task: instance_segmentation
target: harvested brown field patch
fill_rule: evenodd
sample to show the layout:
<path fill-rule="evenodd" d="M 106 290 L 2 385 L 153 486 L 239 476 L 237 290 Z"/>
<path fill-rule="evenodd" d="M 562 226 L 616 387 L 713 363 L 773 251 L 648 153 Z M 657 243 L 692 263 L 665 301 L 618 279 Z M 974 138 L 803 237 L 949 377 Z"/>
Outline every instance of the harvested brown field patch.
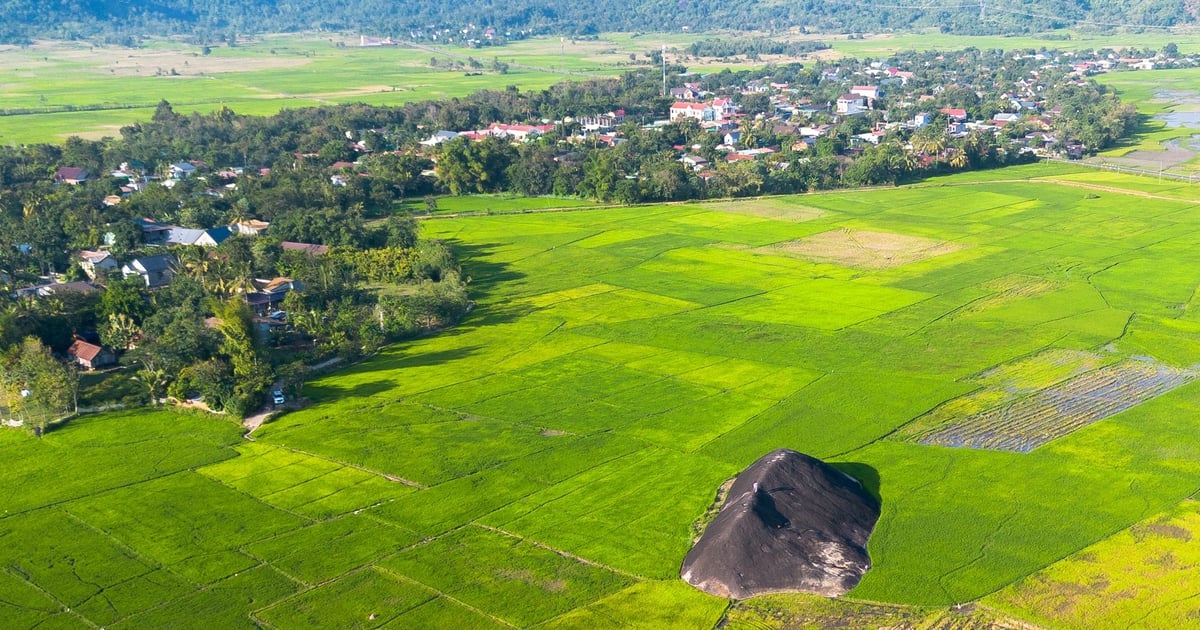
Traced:
<path fill-rule="evenodd" d="M 888 269 L 960 250 L 962 246 L 952 242 L 898 234 L 841 228 L 800 239 L 777 244 L 764 249 L 771 252 L 797 256 L 819 262 L 831 263 L 866 269 Z"/>
<path fill-rule="evenodd" d="M 59 51 L 58 58 L 74 62 L 99 62 L 94 71 L 113 76 L 152 76 L 156 73 L 174 71 L 180 76 L 197 76 L 238 72 L 248 72 L 300 67 L 311 62 L 308 57 L 277 55 L 247 55 L 234 58 L 214 55 L 206 56 L 194 51 L 171 49 L 130 49 L 105 47 L 97 51 L 81 50 Z"/>
<path fill-rule="evenodd" d="M 803 222 L 819 218 L 826 215 L 826 211 L 816 208 L 788 203 L 778 199 L 759 199 L 751 201 L 721 202 L 704 205 L 705 209 L 792 222 Z"/>
<path fill-rule="evenodd" d="M 1199 375 L 1195 371 L 1176 368 L 1151 361 L 1129 360 L 1084 373 L 1015 401 L 973 415 L 928 434 L 919 440 L 921 444 L 1009 451 L 1025 453 L 1083 427 L 1126 410 L 1194 380 Z"/>

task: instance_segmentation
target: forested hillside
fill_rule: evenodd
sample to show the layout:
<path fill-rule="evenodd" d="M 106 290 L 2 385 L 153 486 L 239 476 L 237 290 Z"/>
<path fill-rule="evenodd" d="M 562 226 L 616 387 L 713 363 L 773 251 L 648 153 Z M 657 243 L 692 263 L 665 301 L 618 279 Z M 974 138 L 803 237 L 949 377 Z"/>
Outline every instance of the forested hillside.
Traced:
<path fill-rule="evenodd" d="M 71 3 L 64 0 L 0 0 L 0 42 L 18 43 L 37 38 L 100 38 L 111 43 L 125 43 L 148 34 L 187 33 L 206 43 L 217 42 L 239 33 L 315 30 L 351 30 L 379 36 L 421 37 L 445 28 L 495 28 L 500 39 L 506 32 L 587 34 L 604 31 L 708 31 L 737 29 L 778 30 L 796 27 L 825 32 L 877 32 L 892 29 L 931 27 L 962 34 L 1021 33 L 1073 26 L 1104 30 L 1116 28 L 1158 28 L 1196 22 L 1199 4 L 1193 0 L 1027 0 L 1003 3 L 992 0 L 937 0 L 920 3 L 910 0 L 879 3 L 845 0 L 728 0 L 718 3 L 693 0 L 609 0 L 581 3 L 535 0 L 513 3 L 490 0 L 464 0 L 452 3 L 381 0 L 330 0 L 318 3 L 277 0 L 238 3 L 231 0 L 152 0 L 142 3 L 95 0 Z"/>

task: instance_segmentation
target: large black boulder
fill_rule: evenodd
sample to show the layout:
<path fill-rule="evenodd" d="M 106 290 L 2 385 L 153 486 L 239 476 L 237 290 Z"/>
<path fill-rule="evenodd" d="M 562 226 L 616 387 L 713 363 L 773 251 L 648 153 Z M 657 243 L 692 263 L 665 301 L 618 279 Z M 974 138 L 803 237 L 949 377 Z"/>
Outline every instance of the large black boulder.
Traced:
<path fill-rule="evenodd" d="M 766 593 L 801 592 L 834 597 L 851 590 L 871 566 L 865 546 L 880 514 L 879 502 L 855 479 L 815 458 L 785 448 L 764 455 L 736 478 L 722 507 L 683 562 L 681 575 L 684 580 L 703 591 L 722 597 L 742 599 Z"/>

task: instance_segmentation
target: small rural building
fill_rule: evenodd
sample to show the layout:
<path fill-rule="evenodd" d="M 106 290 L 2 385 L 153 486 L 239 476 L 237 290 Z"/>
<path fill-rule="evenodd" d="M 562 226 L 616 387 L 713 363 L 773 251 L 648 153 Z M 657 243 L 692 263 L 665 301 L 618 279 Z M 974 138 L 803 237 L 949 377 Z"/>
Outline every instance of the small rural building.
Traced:
<path fill-rule="evenodd" d="M 260 236 L 266 233 L 269 226 L 268 222 L 255 219 L 248 219 L 232 224 L 230 229 L 240 234 L 250 236 Z"/>
<path fill-rule="evenodd" d="M 170 177 L 173 179 L 184 179 L 194 174 L 196 170 L 196 166 L 188 162 L 178 162 L 180 163 L 171 164 L 169 168 Z"/>
<path fill-rule="evenodd" d="M 78 167 L 62 167 L 56 170 L 53 180 L 56 183 L 64 183 L 72 185 L 77 185 L 86 182 L 90 176 L 86 169 Z"/>
<path fill-rule="evenodd" d="M 292 279 L 284 277 L 278 277 L 271 279 L 254 279 L 251 283 L 254 288 L 254 292 L 247 292 L 244 296 L 249 306 L 258 314 L 264 314 L 278 307 L 290 291 L 300 289 L 300 284 Z"/>
<path fill-rule="evenodd" d="M 80 366 L 88 370 L 93 370 L 115 364 L 116 358 L 113 352 L 98 345 L 90 343 L 81 339 L 76 339 L 67 352 L 68 356 L 72 357 Z"/>
<path fill-rule="evenodd" d="M 234 231 L 228 227 L 224 226 L 205 230 L 176 227 L 171 228 L 162 243 L 169 246 L 174 245 L 192 245 L 206 247 L 215 247 L 232 236 Z"/>
<path fill-rule="evenodd" d="M 966 122 L 968 114 L 965 109 L 959 108 L 951 108 L 947 107 L 940 110 L 940 113 L 945 115 L 951 122 Z"/>
<path fill-rule="evenodd" d="M 424 146 L 436 146 L 453 139 L 459 136 L 460 134 L 454 131 L 446 130 L 439 130 L 429 138 L 418 143 Z"/>
<path fill-rule="evenodd" d="M 847 115 L 851 116 L 860 114 L 866 111 L 867 101 L 867 97 L 857 94 L 848 93 L 838 97 L 836 104 L 836 113 L 840 115 Z"/>
<path fill-rule="evenodd" d="M 175 227 L 167 224 L 163 224 L 148 218 L 140 218 L 136 220 L 142 232 L 143 242 L 148 245 L 161 245 L 167 238 L 171 230 Z M 109 241 L 106 236 L 106 243 Z"/>
<path fill-rule="evenodd" d="M 124 265 L 121 269 L 123 277 L 140 276 L 147 288 L 153 289 L 169 285 L 174 275 L 178 262 L 176 258 L 170 254 L 159 255 L 137 258 Z"/>
<path fill-rule="evenodd" d="M 100 251 L 82 250 L 79 252 L 80 258 L 80 266 L 85 273 L 89 278 L 94 280 L 98 273 L 107 273 L 118 269 L 119 265 L 115 257 L 108 251 Z"/>

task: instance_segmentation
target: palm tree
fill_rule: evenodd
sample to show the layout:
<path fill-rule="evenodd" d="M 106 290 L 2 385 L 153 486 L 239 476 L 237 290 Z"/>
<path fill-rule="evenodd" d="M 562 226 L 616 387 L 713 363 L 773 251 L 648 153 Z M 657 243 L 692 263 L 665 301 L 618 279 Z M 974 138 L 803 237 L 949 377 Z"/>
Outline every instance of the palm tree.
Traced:
<path fill-rule="evenodd" d="M 949 164 L 954 168 L 960 169 L 964 168 L 968 165 L 969 161 L 966 151 L 959 149 L 955 149 L 949 160 Z"/>

